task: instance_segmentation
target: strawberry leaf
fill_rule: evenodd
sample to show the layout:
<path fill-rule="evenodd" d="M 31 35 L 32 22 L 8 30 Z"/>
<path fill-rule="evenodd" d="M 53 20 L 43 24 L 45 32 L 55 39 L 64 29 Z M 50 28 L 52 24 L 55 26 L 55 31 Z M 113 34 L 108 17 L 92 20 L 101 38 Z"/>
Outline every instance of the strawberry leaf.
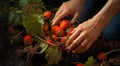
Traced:
<path fill-rule="evenodd" d="M 46 56 L 45 56 L 47 60 L 49 65 L 56 64 L 60 61 L 62 57 L 61 56 L 61 50 L 60 52 L 57 46 L 52 46 L 54 47 L 49 47 L 46 52 Z"/>
<path fill-rule="evenodd" d="M 22 8 L 26 6 L 28 4 L 28 0 L 19 0 L 19 4 Z"/>
<path fill-rule="evenodd" d="M 94 66 L 94 59 L 91 55 L 91 57 L 89 57 L 84 66 Z"/>
<path fill-rule="evenodd" d="M 34 36 L 38 34 L 42 34 L 43 32 L 43 26 L 44 22 L 42 17 L 39 17 L 38 19 L 38 15 L 30 15 L 28 18 L 27 16 L 25 21 L 23 21 L 23 26 L 25 27 L 26 31 L 26 33 L 30 34 Z"/>

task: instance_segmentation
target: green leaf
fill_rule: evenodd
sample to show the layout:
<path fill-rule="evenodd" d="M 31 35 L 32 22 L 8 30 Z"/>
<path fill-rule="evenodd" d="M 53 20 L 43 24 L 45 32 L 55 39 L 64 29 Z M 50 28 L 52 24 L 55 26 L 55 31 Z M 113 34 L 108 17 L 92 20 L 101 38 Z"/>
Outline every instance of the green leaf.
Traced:
<path fill-rule="evenodd" d="M 22 8 L 26 6 L 27 5 L 29 0 L 19 0 L 19 4 L 21 8 L 22 6 Z"/>
<path fill-rule="evenodd" d="M 12 11 L 10 11 L 8 17 L 8 19 L 10 22 L 13 21 L 14 17 L 15 19 L 16 14 Z"/>
<path fill-rule="evenodd" d="M 49 45 L 44 42 L 40 40 L 37 42 L 39 42 L 39 46 L 40 46 L 42 50 L 39 52 L 40 54 L 44 52 L 45 52 L 48 47 L 48 46 Z"/>
<path fill-rule="evenodd" d="M 84 66 L 94 66 L 94 59 L 91 55 L 91 57 L 89 57 Z"/>
<path fill-rule="evenodd" d="M 38 22 L 38 16 L 36 15 L 30 15 L 28 18 L 27 16 L 25 21 L 23 21 L 23 25 L 25 28 L 27 33 L 33 35 L 34 36 L 38 34 L 41 34 L 42 36 L 43 31 L 43 27 L 44 21 L 43 23 L 43 18 L 39 18 L 39 20 L 42 22 Z"/>
<path fill-rule="evenodd" d="M 59 47 L 55 46 L 53 47 L 49 47 L 46 52 L 46 56 L 45 56 L 47 60 L 49 65 L 56 64 L 60 61 L 62 57 L 61 56 L 61 51 L 57 48 Z"/>

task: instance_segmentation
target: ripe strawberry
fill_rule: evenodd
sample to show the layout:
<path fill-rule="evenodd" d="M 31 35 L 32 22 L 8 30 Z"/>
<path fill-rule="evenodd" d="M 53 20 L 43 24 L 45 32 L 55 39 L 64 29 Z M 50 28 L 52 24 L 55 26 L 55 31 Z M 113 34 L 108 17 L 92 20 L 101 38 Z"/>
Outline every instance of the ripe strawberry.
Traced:
<path fill-rule="evenodd" d="M 69 36 L 73 33 L 70 33 L 75 29 L 73 28 L 69 28 L 69 30 L 67 34 L 67 36 Z"/>
<path fill-rule="evenodd" d="M 9 26 L 8 28 L 8 32 L 13 33 L 14 31 L 14 30 L 13 26 Z"/>
<path fill-rule="evenodd" d="M 63 29 L 65 29 L 69 27 L 69 21 L 67 20 L 62 20 L 60 23 L 60 27 Z"/>
<path fill-rule="evenodd" d="M 79 63 L 77 64 L 75 65 L 77 66 L 85 66 L 83 64 Z"/>
<path fill-rule="evenodd" d="M 44 16 L 47 20 L 48 19 L 52 16 L 52 12 L 50 11 L 46 11 L 44 12 Z"/>
<path fill-rule="evenodd" d="M 46 23 L 45 25 L 44 23 L 43 29 L 44 31 L 48 31 L 49 27 L 50 26 Z"/>
<path fill-rule="evenodd" d="M 50 43 L 54 44 L 54 42 L 50 39 L 48 39 L 47 42 Z"/>
<path fill-rule="evenodd" d="M 58 27 L 56 27 L 55 30 L 55 35 L 58 36 L 64 36 L 64 30 L 62 28 Z"/>
<path fill-rule="evenodd" d="M 106 59 L 107 57 L 105 53 L 104 52 L 100 52 L 98 56 L 98 59 L 101 60 L 101 61 Z"/>
<path fill-rule="evenodd" d="M 30 35 L 26 35 L 23 40 L 24 42 L 24 44 L 31 45 L 32 43 L 32 36 Z"/>
<path fill-rule="evenodd" d="M 52 32 L 55 32 L 55 29 L 60 26 L 56 25 L 53 25 L 55 26 L 52 26 Z"/>
<path fill-rule="evenodd" d="M 61 43 L 65 44 L 67 40 L 67 36 L 65 36 L 61 38 L 60 41 Z"/>
<path fill-rule="evenodd" d="M 56 35 L 52 35 L 52 39 L 55 41 L 58 41 L 58 37 Z"/>

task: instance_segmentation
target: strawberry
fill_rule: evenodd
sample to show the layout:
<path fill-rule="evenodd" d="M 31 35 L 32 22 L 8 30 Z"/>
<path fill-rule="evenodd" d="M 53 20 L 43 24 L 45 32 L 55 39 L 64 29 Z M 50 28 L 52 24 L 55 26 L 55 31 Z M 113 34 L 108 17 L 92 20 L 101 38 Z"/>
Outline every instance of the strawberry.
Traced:
<path fill-rule="evenodd" d="M 60 26 L 56 25 L 53 25 L 55 26 L 52 26 L 52 32 L 55 32 L 55 29 Z"/>
<path fill-rule="evenodd" d="M 56 27 L 55 30 L 55 35 L 58 36 L 64 36 L 64 30 L 62 28 L 58 27 Z"/>
<path fill-rule="evenodd" d="M 67 20 L 62 20 L 60 23 L 60 27 L 63 29 L 65 29 L 69 27 L 69 21 Z"/>
<path fill-rule="evenodd" d="M 14 30 L 13 26 L 9 26 L 8 28 L 8 32 L 13 33 L 14 31 Z"/>
<path fill-rule="evenodd" d="M 44 12 L 44 16 L 47 20 L 48 19 L 52 16 L 52 12 L 50 11 L 46 11 Z"/>
<path fill-rule="evenodd" d="M 83 64 L 79 63 L 77 64 L 75 65 L 77 66 L 85 66 Z"/>
<path fill-rule="evenodd" d="M 101 60 L 101 61 L 106 59 L 107 57 L 105 53 L 104 52 L 100 52 L 98 56 L 98 59 Z"/>
<path fill-rule="evenodd" d="M 32 43 L 32 36 L 30 35 L 26 35 L 23 40 L 24 42 L 24 44 L 28 44 L 31 45 Z"/>
<path fill-rule="evenodd" d="M 48 31 L 49 27 L 50 26 L 46 23 L 45 25 L 44 23 L 43 29 L 44 31 Z"/>
<path fill-rule="evenodd" d="M 54 42 L 50 39 L 48 39 L 47 42 L 50 43 L 54 44 Z"/>
<path fill-rule="evenodd" d="M 61 43 L 65 44 L 67 40 L 67 36 L 65 36 L 61 38 L 60 41 Z"/>
<path fill-rule="evenodd" d="M 52 39 L 55 41 L 58 41 L 58 37 L 56 35 L 52 35 Z"/>
<path fill-rule="evenodd" d="M 70 33 L 75 29 L 73 28 L 69 28 L 69 30 L 67 34 L 67 36 L 69 36 L 73 33 Z"/>

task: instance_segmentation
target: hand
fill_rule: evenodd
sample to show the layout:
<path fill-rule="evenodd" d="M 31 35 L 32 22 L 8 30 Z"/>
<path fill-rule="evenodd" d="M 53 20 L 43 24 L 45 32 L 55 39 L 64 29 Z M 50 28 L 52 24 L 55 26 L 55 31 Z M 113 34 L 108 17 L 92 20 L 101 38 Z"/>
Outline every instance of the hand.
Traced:
<path fill-rule="evenodd" d="M 72 32 L 72 34 L 69 38 L 66 44 L 66 49 L 70 51 L 70 52 L 77 53 L 82 53 L 89 49 L 93 42 L 98 38 L 101 33 L 103 29 L 103 27 L 100 23 L 99 21 L 101 20 L 90 19 L 92 20 L 89 20 L 85 22 L 81 23 L 83 24 L 77 25 L 79 26 L 75 28 Z"/>
<path fill-rule="evenodd" d="M 71 1 L 64 2 L 60 8 L 58 10 L 55 15 L 55 16 L 52 21 L 53 22 L 52 25 L 54 25 L 60 21 L 62 21 L 60 20 L 67 16 L 69 15 L 73 17 L 71 20 L 71 21 L 73 24 L 78 17 L 79 17 L 82 10 L 83 4 L 84 4 L 84 0 L 69 0 Z"/>

